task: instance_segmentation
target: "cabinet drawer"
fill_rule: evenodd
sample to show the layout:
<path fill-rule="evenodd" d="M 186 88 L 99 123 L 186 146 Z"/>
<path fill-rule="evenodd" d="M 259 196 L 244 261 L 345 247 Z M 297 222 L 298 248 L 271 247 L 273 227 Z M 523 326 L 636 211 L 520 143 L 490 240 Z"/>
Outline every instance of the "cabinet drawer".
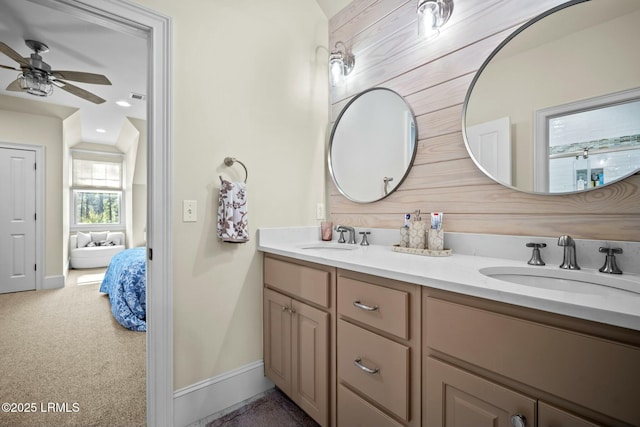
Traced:
<path fill-rule="evenodd" d="M 409 339 L 409 293 L 347 278 L 341 276 L 337 290 L 338 298 L 338 313 L 373 327 L 392 334 L 404 339 Z"/>
<path fill-rule="evenodd" d="M 385 414 L 374 406 L 367 402 L 345 387 L 339 384 L 338 389 L 338 404 L 337 421 L 338 427 L 403 427 L 402 425 Z"/>
<path fill-rule="evenodd" d="M 312 302 L 324 307 L 329 307 L 330 272 L 315 269 L 270 258 L 264 258 L 264 283 L 268 286 L 282 291 L 289 294 Z"/>
<path fill-rule="evenodd" d="M 611 341 L 542 324 L 428 297 L 425 306 L 426 343 L 428 347 L 573 402 L 634 425 L 640 425 L 640 408 L 638 404 L 637 386 L 640 382 L 640 349 Z"/>
<path fill-rule="evenodd" d="M 542 401 L 538 401 L 538 426 L 541 427 L 604 427 L 603 426 L 596 424 L 550 405 Z"/>
<path fill-rule="evenodd" d="M 352 387 L 370 398 L 380 405 L 408 422 L 409 414 L 409 348 L 349 323 L 343 320 L 338 320 L 337 365 L 338 380 L 347 383 Z M 359 361 L 361 365 L 370 369 L 378 369 L 375 373 L 366 372 L 363 368 L 356 366 L 355 361 Z"/>

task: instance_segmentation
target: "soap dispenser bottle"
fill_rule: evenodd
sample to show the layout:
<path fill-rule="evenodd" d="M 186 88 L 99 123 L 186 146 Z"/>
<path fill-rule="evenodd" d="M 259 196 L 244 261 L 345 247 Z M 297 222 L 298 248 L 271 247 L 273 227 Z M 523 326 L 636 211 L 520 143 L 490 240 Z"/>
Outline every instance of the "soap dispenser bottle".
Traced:
<path fill-rule="evenodd" d="M 409 247 L 417 249 L 425 249 L 426 247 L 427 224 L 421 220 L 420 214 L 420 210 L 418 210 L 414 213 L 409 229 Z"/>

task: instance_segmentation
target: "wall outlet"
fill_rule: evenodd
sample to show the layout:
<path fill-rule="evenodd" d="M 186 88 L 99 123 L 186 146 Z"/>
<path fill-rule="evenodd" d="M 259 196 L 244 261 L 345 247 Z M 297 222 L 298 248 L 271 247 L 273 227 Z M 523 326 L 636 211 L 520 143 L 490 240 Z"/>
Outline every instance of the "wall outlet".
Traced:
<path fill-rule="evenodd" d="M 324 220 L 326 216 L 324 203 L 317 203 L 316 212 L 316 219 L 320 220 Z"/>
<path fill-rule="evenodd" d="M 183 200 L 183 222 L 193 222 L 197 221 L 197 200 Z"/>

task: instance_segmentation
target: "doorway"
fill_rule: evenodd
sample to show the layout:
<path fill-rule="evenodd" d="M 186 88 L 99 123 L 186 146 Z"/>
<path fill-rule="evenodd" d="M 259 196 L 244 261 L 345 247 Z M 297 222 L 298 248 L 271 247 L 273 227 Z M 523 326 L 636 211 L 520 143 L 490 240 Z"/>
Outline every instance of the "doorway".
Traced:
<path fill-rule="evenodd" d="M 148 143 L 147 168 L 148 191 L 147 196 L 147 281 L 153 283 L 147 293 L 147 316 L 148 330 L 146 335 L 147 359 L 146 381 L 147 407 L 147 424 L 160 427 L 173 425 L 173 347 L 172 330 L 173 320 L 172 311 L 171 202 L 171 146 L 172 124 L 171 108 L 172 104 L 171 83 L 172 23 L 170 18 L 125 0 L 115 0 L 108 2 L 100 0 L 29 0 L 62 12 L 71 14 L 88 22 L 103 25 L 129 33 L 143 33 L 147 39 L 149 64 L 148 75 L 147 139 Z"/>

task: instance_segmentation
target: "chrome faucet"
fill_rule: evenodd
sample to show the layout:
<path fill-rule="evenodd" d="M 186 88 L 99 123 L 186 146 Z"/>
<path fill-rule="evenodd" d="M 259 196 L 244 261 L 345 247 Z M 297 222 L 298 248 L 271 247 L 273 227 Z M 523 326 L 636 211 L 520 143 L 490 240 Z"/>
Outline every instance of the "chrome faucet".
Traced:
<path fill-rule="evenodd" d="M 581 270 L 577 263 L 576 254 L 575 241 L 571 237 L 567 235 L 559 236 L 558 242 L 558 246 L 564 247 L 564 251 L 563 262 L 559 267 L 563 269 L 576 270 Z"/>
<path fill-rule="evenodd" d="M 355 229 L 352 227 L 340 225 L 337 225 L 334 230 L 340 232 L 340 239 L 337 241 L 340 243 L 345 243 L 345 240 L 343 234 L 346 231 L 350 232 L 349 233 L 349 238 L 348 243 L 351 244 L 356 244 Z"/>

